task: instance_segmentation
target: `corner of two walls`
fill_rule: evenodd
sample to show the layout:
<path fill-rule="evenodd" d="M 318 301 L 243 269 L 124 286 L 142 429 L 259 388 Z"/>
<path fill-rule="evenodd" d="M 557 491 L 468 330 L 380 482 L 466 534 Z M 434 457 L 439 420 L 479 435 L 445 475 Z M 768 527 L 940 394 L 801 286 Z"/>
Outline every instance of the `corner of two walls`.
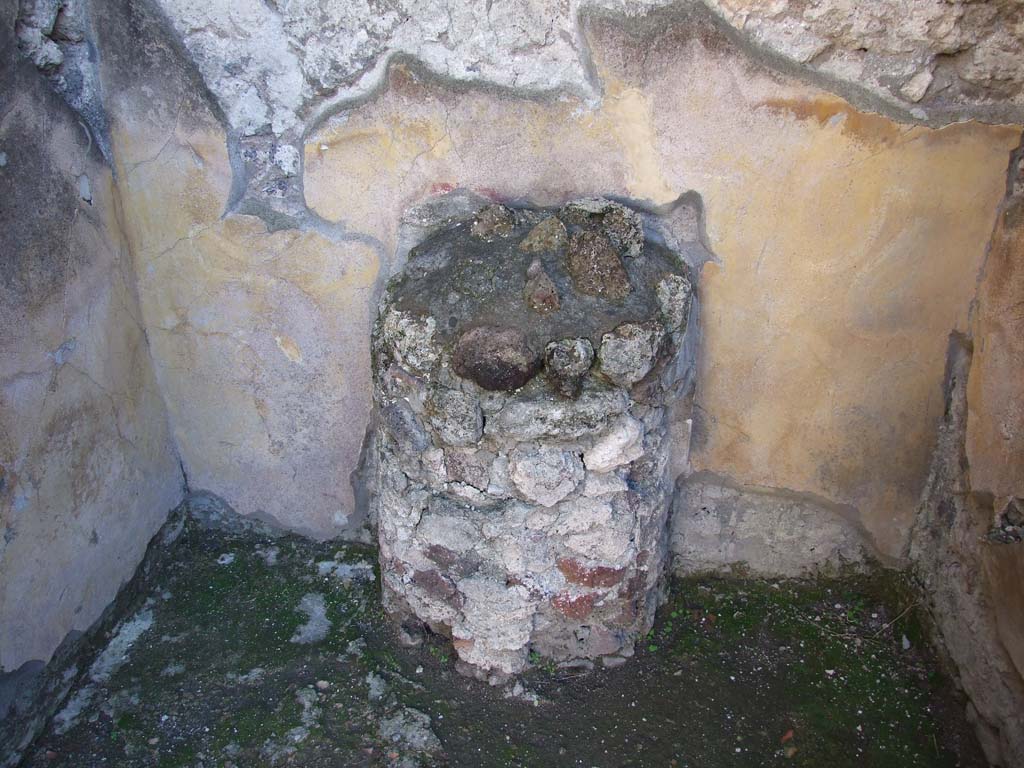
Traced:
<path fill-rule="evenodd" d="M 1021 127 L 964 123 L 933 128 L 862 110 L 795 71 L 783 73 L 700 13 L 646 22 L 598 15 L 583 22 L 590 76 L 599 84 L 600 98 L 456 84 L 397 59 L 385 67 L 379 87 L 309 122 L 296 144 L 300 157 L 264 185 L 251 168 L 279 161 L 282 147 L 241 140 L 153 2 L 92 0 L 91 11 L 116 186 L 73 116 L 27 65 L 4 64 L 18 96 L 2 115 L 0 179 L 17 205 L 8 231 L 26 233 L 3 265 L 4 326 L 0 438 L 4 540 L 0 545 L 0 634 L 31 615 L 34 625 L 2 639 L 5 672 L 48 655 L 69 629 L 81 630 L 108 603 L 183 490 L 178 454 L 192 488 L 214 492 L 240 513 L 320 538 L 366 536 L 366 520 L 351 487 L 371 407 L 368 338 L 382 283 L 401 265 L 403 216 L 421 202 L 459 188 L 507 201 L 551 206 L 582 195 L 613 195 L 659 211 L 689 192 L 703 201 L 705 244 L 718 258 L 704 265 L 699 286 L 702 331 L 690 434 L 679 437 L 692 474 L 681 482 L 673 536 L 680 569 L 719 571 L 744 561 L 756 571 L 784 575 L 876 557 L 889 564 L 902 561 L 946 405 L 940 390 L 949 332 L 975 336 L 965 447 L 976 488 L 997 499 L 1020 491 L 999 485 L 1021 467 L 988 453 L 1008 415 L 992 411 L 1023 399 L 1002 382 L 1020 380 L 1021 358 L 1002 354 L 1018 295 L 999 291 L 1003 277 L 975 278 L 1014 270 L 995 245 L 1020 230 L 1007 207 L 986 264 L 993 216 L 1005 194 L 1006 158 L 1019 140 Z M 996 584 L 1005 581 L 1005 567 L 954 553 Z M 988 614 L 996 642 L 1014 645 L 1002 611 Z M 290 215 L 274 215 L 279 183 L 294 185 Z M 41 158 L 32 170 L 21 165 L 26 151 Z"/>
<path fill-rule="evenodd" d="M 349 474 L 357 465 L 370 407 L 368 338 L 381 258 L 381 247 L 370 237 L 353 238 L 337 228 L 316 223 L 276 230 L 256 215 L 234 213 L 236 172 L 247 160 L 188 57 L 176 47 L 174 34 L 149 2 L 116 3 L 97 0 L 93 3 L 103 55 L 101 65 L 126 228 L 135 264 L 142 314 L 149 338 L 156 372 L 190 489 L 213 492 L 239 513 L 316 538 L 366 536 L 363 517 L 356 513 Z"/>
<path fill-rule="evenodd" d="M 403 212 L 437 192 L 460 188 L 543 205 L 586 194 L 610 194 L 664 207 L 689 191 L 704 200 L 707 244 L 718 258 L 704 266 L 699 289 L 704 316 L 695 399 L 690 461 L 705 520 L 677 513 L 676 541 L 695 540 L 710 520 L 731 542 L 701 566 L 717 568 L 763 556 L 781 522 L 792 521 L 789 570 L 858 559 L 858 550 L 895 563 L 904 549 L 942 410 L 938 389 L 946 334 L 963 329 L 1001 188 L 1005 158 L 1020 129 L 971 123 L 932 129 L 861 111 L 807 80 L 775 72 L 699 13 L 659 25 L 599 17 L 587 20 L 588 67 L 603 92 L 597 103 L 565 93 L 543 95 L 452 85 L 410 64 L 392 63 L 373 98 L 357 100 L 308 128 L 296 174 L 304 210 L 295 227 L 278 228 L 267 218 L 224 211 L 252 179 L 241 178 L 260 150 L 239 142 L 165 19 L 149 3 L 94 1 L 92 11 L 111 152 L 115 162 L 122 225 L 134 265 L 139 312 L 176 445 L 191 486 L 218 494 L 238 511 L 317 537 L 366 535 L 348 478 L 358 463 L 370 403 L 367 337 L 380 286 L 394 268 Z M 832 546 L 815 533 L 821 519 L 834 534 Z"/>
<path fill-rule="evenodd" d="M 229 124 L 169 22 L 141 1 L 116 10 L 108 0 L 94 0 L 105 96 L 124 214 L 155 371 L 191 488 L 213 491 L 238 511 L 318 538 L 367 535 L 351 485 L 370 409 L 368 336 L 380 287 L 398 266 L 404 214 L 439 193 L 461 188 L 498 199 L 550 206 L 581 195 L 612 195 L 658 209 L 691 192 L 703 199 L 707 245 L 718 258 L 703 267 L 699 290 L 703 317 L 689 459 L 692 471 L 730 503 L 705 509 L 722 529 L 745 526 L 754 539 L 735 538 L 718 565 L 748 559 L 747 544 L 763 549 L 779 515 L 825 521 L 844 542 L 832 548 L 815 544 L 812 523 L 792 527 L 793 569 L 877 557 L 884 563 L 901 563 L 943 408 L 939 386 L 949 330 L 964 330 L 1018 127 L 964 123 L 932 128 L 858 109 L 806 77 L 782 73 L 703 13 L 691 10 L 637 20 L 602 15 L 584 18 L 587 66 L 602 95 L 595 101 L 563 90 L 549 93 L 452 83 L 407 60 L 392 60 L 375 87 L 346 103 L 314 105 L 299 138 L 290 144 L 252 142 Z M 296 165 L 278 163 L 283 149 L 299 147 Z M 277 166 L 271 182 L 253 168 Z M 689 521 L 677 514 L 677 540 Z"/>
<path fill-rule="evenodd" d="M 396 247 L 396 226 L 409 206 L 438 191 L 465 188 L 543 206 L 587 194 L 608 194 L 660 206 L 691 190 L 703 198 L 708 246 L 719 259 L 704 265 L 699 288 L 703 318 L 690 464 L 705 482 L 743 492 L 740 509 L 767 538 L 774 534 L 771 513 L 758 511 L 759 499 L 792 496 L 807 516 L 827 519 L 852 542 L 890 563 L 900 560 L 925 475 L 942 407 L 940 392 L 946 338 L 951 328 L 964 329 L 995 208 L 1002 194 L 1006 157 L 1020 130 L 972 123 L 933 129 L 859 111 L 829 92 L 766 68 L 694 18 L 685 24 L 638 32 L 612 20 L 592 23 L 587 37 L 605 94 L 597 105 L 465 87 L 453 88 L 411 66 L 395 65 L 375 98 L 317 126 L 305 140 L 304 199 L 318 216 Z M 794 535 L 794 554 L 810 567 L 823 556 L 810 539 Z M 742 547 L 721 556 L 720 566 L 746 558 Z M 713 511 L 727 530 L 735 523 L 731 510 Z"/>
<path fill-rule="evenodd" d="M 9 737 L 13 747 L 34 733 L 31 727 L 15 733 L 15 725 L 38 716 L 39 696 L 47 697 L 44 668 L 55 655 L 66 661 L 135 572 L 151 540 L 184 494 L 182 475 L 169 430 L 165 407 L 155 379 L 115 180 L 92 134 L 31 63 L 20 56 L 14 34 L 18 3 L 0 1 L 0 224 L 0 472 L 0 731 L 0 763 L 6 764 Z"/>

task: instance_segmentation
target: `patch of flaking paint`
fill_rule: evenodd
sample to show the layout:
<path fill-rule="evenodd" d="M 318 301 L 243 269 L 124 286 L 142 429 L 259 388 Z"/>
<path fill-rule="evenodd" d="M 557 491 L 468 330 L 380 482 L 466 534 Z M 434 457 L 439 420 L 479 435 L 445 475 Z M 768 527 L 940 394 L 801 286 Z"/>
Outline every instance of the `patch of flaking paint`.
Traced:
<path fill-rule="evenodd" d="M 844 100 L 829 95 L 815 98 L 778 98 L 766 99 L 759 104 L 753 105 L 755 109 L 763 107 L 773 111 L 791 114 L 798 120 L 812 120 L 822 127 L 840 126 L 843 134 L 855 141 L 874 146 L 889 146 L 896 143 L 907 134 L 924 130 L 920 128 L 903 125 L 879 114 L 860 111 Z"/>
<path fill-rule="evenodd" d="M 611 79 L 606 83 L 606 94 L 603 112 L 612 132 L 621 145 L 630 170 L 630 176 L 626 179 L 629 195 L 639 199 L 645 199 L 659 205 L 669 203 L 676 199 L 679 193 L 670 186 L 661 171 L 663 164 L 657 153 L 657 138 L 654 127 L 650 100 L 640 89 L 628 87 L 617 80 Z"/>
<path fill-rule="evenodd" d="M 294 363 L 301 363 L 303 359 L 301 350 L 295 341 L 288 337 L 283 335 L 275 335 L 274 338 L 278 347 L 289 360 Z"/>

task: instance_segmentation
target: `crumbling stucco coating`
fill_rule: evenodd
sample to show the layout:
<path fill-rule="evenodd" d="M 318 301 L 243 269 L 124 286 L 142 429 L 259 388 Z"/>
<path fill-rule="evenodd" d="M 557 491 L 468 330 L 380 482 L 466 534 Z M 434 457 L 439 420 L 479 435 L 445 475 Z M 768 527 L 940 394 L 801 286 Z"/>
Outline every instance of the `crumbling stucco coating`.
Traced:
<path fill-rule="evenodd" d="M 355 512 L 349 474 L 356 466 L 370 406 L 368 346 L 370 311 L 380 258 L 371 238 L 348 239 L 340 228 L 268 231 L 266 223 L 250 215 L 222 217 L 233 184 L 225 133 L 195 85 L 187 66 L 162 39 L 158 22 L 142 13 L 123 19 L 112 2 L 103 32 L 106 46 L 114 53 L 104 59 L 103 74 L 111 88 L 110 119 L 127 232 L 135 263 L 142 315 L 149 334 L 156 373 L 168 405 L 173 432 L 191 488 L 215 492 L 239 512 L 321 538 L 339 535 L 358 536 L 364 521 Z M 144 52 L 128 40 L 147 40 Z"/>
<path fill-rule="evenodd" d="M 935 109 L 1019 106 L 1024 104 L 1024 60 L 1020 55 L 1024 37 L 1024 6 L 1011 0 L 980 3 L 958 0 L 915 0 L 909 4 L 895 0 L 877 0 L 867 3 L 850 0 L 705 0 L 723 19 L 754 42 L 791 62 L 803 64 L 838 81 L 856 83 L 889 102 L 920 106 L 912 111 L 922 116 Z"/>
<path fill-rule="evenodd" d="M 697 473 L 678 481 L 671 520 L 672 534 L 672 569 L 681 575 L 733 573 L 774 578 L 851 572 L 869 567 L 871 548 L 858 525 L 845 517 L 851 512 L 813 498 L 761 489 L 735 489 L 710 473 Z"/>
<path fill-rule="evenodd" d="M 1009 767 L 1024 762 L 1024 676 L 1019 665 L 1020 634 L 1019 615 L 1020 597 L 1019 567 L 1022 541 L 1005 543 L 991 538 L 994 513 L 991 494 L 972 491 L 972 475 L 965 449 L 973 345 L 967 337 L 955 333 L 951 338 L 946 383 L 947 410 L 940 429 L 930 473 L 916 518 L 909 554 L 940 643 L 968 699 L 968 718 L 973 722 L 987 757 L 993 765 Z"/>
<path fill-rule="evenodd" d="M 587 27 L 587 40 L 605 96 L 597 107 L 572 98 L 533 100 L 481 91 L 448 90 L 404 67 L 396 67 L 379 97 L 336 116 L 307 140 L 303 164 L 304 197 L 317 215 L 298 232 L 267 234 L 258 219 L 222 215 L 235 190 L 226 133 L 171 48 L 154 44 L 150 63 L 132 54 L 127 38 L 159 37 L 159 29 L 129 29 L 109 13 L 105 47 L 122 53 L 105 58 L 113 139 L 121 145 L 122 191 L 140 284 L 140 300 L 173 424 L 193 486 L 216 492 L 245 514 L 262 514 L 321 537 L 356 530 L 361 524 L 347 480 L 357 461 L 369 404 L 369 309 L 384 277 L 398 267 L 399 230 L 404 210 L 440 191 L 461 187 L 494 196 L 554 205 L 584 194 L 617 194 L 665 205 L 691 189 L 704 197 L 706 234 L 721 263 L 707 266 L 700 279 L 710 319 L 699 376 L 693 465 L 745 484 L 811 493 L 855 509 L 881 552 L 894 557 L 901 551 L 940 409 L 937 395 L 945 334 L 963 326 L 1016 130 L 970 124 L 938 130 L 911 127 L 858 111 L 830 94 L 759 66 L 700 19 L 639 32 L 607 21 Z"/>
<path fill-rule="evenodd" d="M 1012 497 L 1024 497 L 1024 381 L 1021 376 L 1024 366 L 1024 198 L 1024 171 L 1019 167 L 1024 160 L 1018 156 L 1011 176 L 1020 186 L 1000 212 L 985 265 L 972 329 L 975 345 L 969 382 L 966 448 L 970 463 L 973 488 L 994 494 L 999 511 Z"/>
<path fill-rule="evenodd" d="M 1024 605 L 1021 577 L 1024 560 L 1024 531 L 1021 429 L 1022 376 L 1021 339 L 1022 258 L 1024 254 L 1024 174 L 1018 150 L 1009 166 L 1006 197 L 1001 203 L 981 281 L 970 336 L 955 336 L 951 341 L 946 380 L 946 411 L 909 550 L 939 637 L 971 702 L 968 709 L 989 760 L 995 765 L 1012 766 L 1024 761 Z"/>
<path fill-rule="evenodd" d="M 662 7 L 701 7 L 700 3 L 672 3 L 668 0 L 576 0 L 564 3 L 524 0 L 495 3 L 442 3 L 432 0 L 344 3 L 307 0 L 286 3 L 236 2 L 195 3 L 190 0 L 159 0 L 233 127 L 249 135 L 264 132 L 293 134 L 330 104 L 362 97 L 377 86 L 390 56 L 413 56 L 436 73 L 457 81 L 482 82 L 525 91 L 567 91 L 586 98 L 599 97 L 602 84 L 593 77 L 581 16 L 611 12 L 634 17 Z M 867 4 L 843 0 L 800 2 L 749 0 L 706 0 L 705 4 L 733 29 L 782 59 L 854 85 L 899 106 L 973 107 L 1001 102 L 1021 105 L 1024 66 L 1019 55 L 1024 26 L 1020 5 L 1007 1 L 980 4 L 931 0 L 909 4 L 892 0 Z"/>
<path fill-rule="evenodd" d="M 452 188 L 552 206 L 581 195 L 615 194 L 663 206 L 692 191 L 702 197 L 705 237 L 720 261 L 702 270 L 700 290 L 709 317 L 698 377 L 692 467 L 726 476 L 731 483 L 808 493 L 853 509 L 880 553 L 895 558 L 902 549 L 941 408 L 937 395 L 946 333 L 964 327 L 1009 152 L 1019 129 L 969 123 L 938 130 L 907 125 L 857 110 L 832 94 L 756 64 L 703 17 L 589 22 L 583 29 L 604 97 L 597 105 L 567 95 L 556 99 L 444 87 L 410 67 L 395 65 L 381 94 L 330 119 L 305 142 L 301 172 L 306 219 L 264 218 L 267 228 L 297 226 L 299 230 L 268 232 L 260 219 L 224 213 L 242 187 L 216 107 L 205 103 L 191 71 L 142 10 L 125 18 L 97 3 L 109 105 L 142 309 L 176 436 L 193 486 L 214 491 L 245 514 L 260 514 L 317 536 L 352 535 L 364 524 L 349 486 L 369 412 L 369 313 L 383 280 L 402 264 L 400 229 L 406 210 Z M 133 54 L 132 39 L 149 40 L 147 58 Z"/>

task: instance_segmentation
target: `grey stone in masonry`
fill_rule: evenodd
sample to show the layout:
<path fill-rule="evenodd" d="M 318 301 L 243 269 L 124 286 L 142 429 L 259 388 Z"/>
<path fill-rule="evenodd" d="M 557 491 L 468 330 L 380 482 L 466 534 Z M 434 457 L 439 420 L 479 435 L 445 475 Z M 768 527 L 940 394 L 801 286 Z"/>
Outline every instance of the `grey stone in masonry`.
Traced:
<path fill-rule="evenodd" d="M 599 199 L 574 202 L 556 211 L 485 206 L 475 216 L 438 230 L 411 252 L 405 269 L 387 284 L 373 336 L 374 397 L 378 411 L 373 506 L 378 522 L 384 598 L 388 610 L 405 625 L 423 625 L 450 638 L 466 672 L 494 681 L 520 671 L 537 655 L 557 660 L 629 657 L 636 639 L 650 629 L 660 600 L 668 548 L 667 522 L 671 492 L 668 408 L 690 381 L 687 361 L 678 359 L 695 324 L 690 319 L 692 274 L 678 253 L 645 237 L 641 217 L 624 205 Z M 558 302 L 530 301 L 539 275 Z"/>

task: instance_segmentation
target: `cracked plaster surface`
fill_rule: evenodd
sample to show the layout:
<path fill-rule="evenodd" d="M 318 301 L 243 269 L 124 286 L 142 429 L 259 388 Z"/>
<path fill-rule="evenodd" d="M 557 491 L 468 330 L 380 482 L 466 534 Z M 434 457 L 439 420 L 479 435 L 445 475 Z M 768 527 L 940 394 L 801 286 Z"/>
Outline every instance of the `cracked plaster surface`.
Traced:
<path fill-rule="evenodd" d="M 378 85 L 389 58 L 404 54 L 421 60 L 429 69 L 452 80 L 487 83 L 527 91 L 567 91 L 590 98 L 596 94 L 587 69 L 584 39 L 578 27 L 578 14 L 585 3 L 518 0 L 473 3 L 430 0 L 362 0 L 355 2 L 324 0 L 259 1 L 202 3 L 191 0 L 161 0 L 161 5 L 195 61 L 207 84 L 221 103 L 231 127 L 246 135 L 270 132 L 282 136 L 302 130 L 305 122 L 333 103 L 363 97 Z M 586 3 L 587 7 L 636 13 L 665 4 L 666 0 L 600 0 Z"/>
<path fill-rule="evenodd" d="M 494 0 L 485 3 L 430 0 L 292 0 L 217 2 L 158 0 L 225 113 L 231 127 L 246 136 L 268 132 L 283 137 L 302 131 L 341 103 L 358 100 L 379 86 L 387 62 L 396 55 L 414 57 L 431 71 L 455 81 L 484 83 L 526 92 L 568 92 L 592 101 L 601 97 L 602 85 L 595 78 L 581 17 L 600 12 L 635 18 L 661 7 L 693 5 L 667 0 Z M 867 4 L 844 0 L 705 0 L 704 5 L 742 36 L 779 59 L 862 88 L 891 105 L 913 110 L 914 117 L 926 120 L 929 101 L 943 110 L 1010 104 L 1022 107 L 1024 9 L 1012 0 L 978 3 L 925 0 L 911 5 L 895 0 Z"/>
<path fill-rule="evenodd" d="M 232 137 L 238 187 L 228 209 L 257 215 L 274 228 L 324 229 L 324 224 L 305 206 L 301 146 L 304 137 L 332 115 L 355 107 L 379 89 L 392 62 L 407 60 L 452 83 L 508 89 L 522 95 L 579 99 L 581 108 L 593 109 L 609 94 L 594 65 L 588 30 L 592 18 L 612 15 L 628 27 L 660 12 L 658 25 L 689 25 L 695 13 L 711 18 L 752 55 L 844 95 L 859 106 L 891 115 L 902 121 L 940 125 L 971 118 L 997 122 L 1021 121 L 1024 117 L 1024 5 L 1008 0 L 980 3 L 927 0 L 911 5 L 895 0 L 867 4 L 843 0 L 509 0 L 474 2 L 427 0 L 243 0 L 211 3 L 194 0 L 156 0 L 217 102 Z"/>

